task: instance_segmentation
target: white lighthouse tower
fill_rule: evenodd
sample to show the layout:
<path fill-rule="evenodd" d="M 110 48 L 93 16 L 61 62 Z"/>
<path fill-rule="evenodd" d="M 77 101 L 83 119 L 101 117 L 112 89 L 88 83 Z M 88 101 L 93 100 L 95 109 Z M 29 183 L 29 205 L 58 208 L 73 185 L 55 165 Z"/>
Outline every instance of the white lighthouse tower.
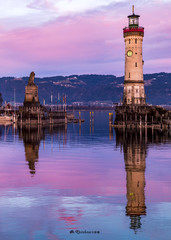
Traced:
<path fill-rule="evenodd" d="M 125 70 L 124 89 L 123 104 L 126 105 L 145 105 L 146 103 L 144 88 L 143 71 L 143 64 L 144 62 L 142 56 L 142 45 L 144 34 L 144 28 L 139 26 L 139 15 L 135 15 L 134 12 L 134 5 L 132 8 L 132 15 L 128 15 L 128 26 L 123 29 L 124 38 L 125 42 Z"/>

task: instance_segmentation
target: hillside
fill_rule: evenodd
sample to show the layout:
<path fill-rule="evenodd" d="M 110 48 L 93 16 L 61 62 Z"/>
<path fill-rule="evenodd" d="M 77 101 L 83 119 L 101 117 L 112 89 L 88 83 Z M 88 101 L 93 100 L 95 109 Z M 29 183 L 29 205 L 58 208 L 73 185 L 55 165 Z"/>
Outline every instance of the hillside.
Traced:
<path fill-rule="evenodd" d="M 53 92 L 53 103 L 57 102 L 58 98 L 58 92 L 61 98 L 64 93 L 67 97 L 67 103 L 69 103 L 81 101 L 85 102 L 92 101 L 103 101 L 110 100 L 114 102 L 119 102 L 122 97 L 123 93 L 123 85 L 124 77 L 117 77 L 113 75 L 74 75 L 70 76 L 60 76 L 39 78 L 35 78 L 35 82 L 38 86 L 39 90 L 39 97 L 41 104 L 45 97 L 46 103 L 50 103 L 50 97 Z M 151 104 L 171 104 L 171 73 L 156 73 L 152 74 L 144 74 L 145 86 L 145 90 L 147 97 L 147 102 Z M 0 91 L 2 94 L 3 100 L 9 101 L 13 101 L 14 97 L 14 87 L 16 90 L 16 102 L 23 102 L 24 99 L 25 87 L 28 81 L 28 77 L 17 78 L 13 77 L 4 77 L 0 79 Z"/>

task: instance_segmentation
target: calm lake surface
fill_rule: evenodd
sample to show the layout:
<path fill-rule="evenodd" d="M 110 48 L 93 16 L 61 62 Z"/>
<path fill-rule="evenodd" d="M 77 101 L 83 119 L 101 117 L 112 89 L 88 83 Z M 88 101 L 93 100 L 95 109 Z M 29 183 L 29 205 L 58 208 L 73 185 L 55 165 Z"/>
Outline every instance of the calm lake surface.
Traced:
<path fill-rule="evenodd" d="M 5 240 L 47 240 L 76 240 L 111 240 L 157 239 L 166 240 L 171 239 L 171 133 L 150 130 L 146 131 L 117 131 L 109 129 L 108 118 L 108 112 L 94 112 L 94 122 L 90 122 L 89 112 L 81 112 L 82 117 L 86 120 L 84 124 L 68 124 L 67 128 L 63 127 L 44 129 L 17 129 L 11 126 L 0 126 L 0 239 Z"/>

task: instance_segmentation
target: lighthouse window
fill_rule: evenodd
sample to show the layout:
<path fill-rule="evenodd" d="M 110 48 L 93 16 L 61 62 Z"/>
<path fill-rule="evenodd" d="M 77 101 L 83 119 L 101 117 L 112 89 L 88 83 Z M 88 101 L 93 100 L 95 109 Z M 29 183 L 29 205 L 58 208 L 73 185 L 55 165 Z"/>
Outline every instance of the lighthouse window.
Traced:
<path fill-rule="evenodd" d="M 136 93 L 138 93 L 138 89 L 136 89 Z"/>
<path fill-rule="evenodd" d="M 135 44 L 137 44 L 137 39 L 135 39 Z"/>
<path fill-rule="evenodd" d="M 135 67 L 137 67 L 137 61 L 135 64 Z"/>
<path fill-rule="evenodd" d="M 130 45 L 131 41 L 129 38 L 129 43 Z"/>
<path fill-rule="evenodd" d="M 130 71 L 129 73 L 129 79 L 130 77 Z"/>

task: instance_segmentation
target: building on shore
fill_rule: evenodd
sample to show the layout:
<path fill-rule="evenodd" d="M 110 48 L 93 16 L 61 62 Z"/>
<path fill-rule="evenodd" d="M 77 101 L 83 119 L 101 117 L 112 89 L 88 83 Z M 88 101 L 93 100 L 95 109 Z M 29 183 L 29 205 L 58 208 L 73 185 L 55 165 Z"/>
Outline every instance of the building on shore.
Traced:
<path fill-rule="evenodd" d="M 143 127 L 166 128 L 170 128 L 171 122 L 171 112 L 161 107 L 149 106 L 146 102 L 146 97 L 144 88 L 143 71 L 143 63 L 144 65 L 143 56 L 142 45 L 144 34 L 144 28 L 139 25 L 139 15 L 134 14 L 134 7 L 133 5 L 132 14 L 128 16 L 128 27 L 123 28 L 123 33 L 125 44 L 125 71 L 124 86 L 123 101 L 121 106 L 116 106 L 115 111 L 116 115 L 114 125 L 116 127 Z"/>

